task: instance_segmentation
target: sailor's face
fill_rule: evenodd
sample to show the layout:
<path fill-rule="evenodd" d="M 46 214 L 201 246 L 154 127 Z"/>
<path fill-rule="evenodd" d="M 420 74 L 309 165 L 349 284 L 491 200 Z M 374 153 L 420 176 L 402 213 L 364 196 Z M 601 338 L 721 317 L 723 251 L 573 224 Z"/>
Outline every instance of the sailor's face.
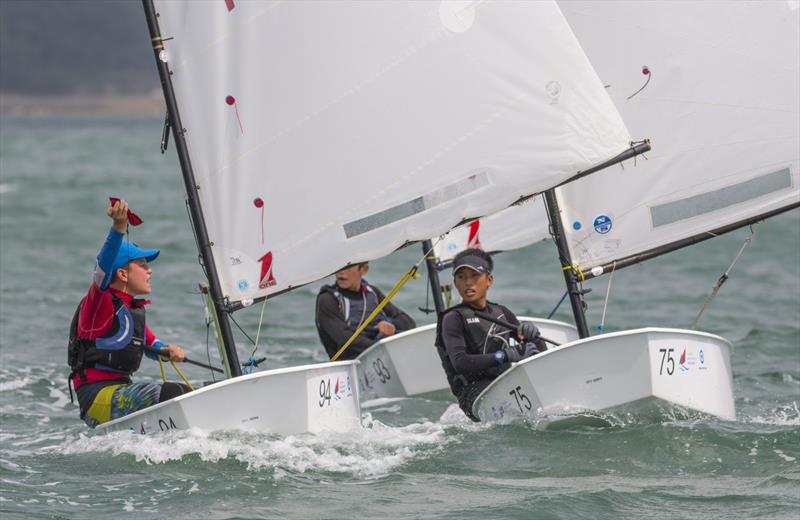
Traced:
<path fill-rule="evenodd" d="M 150 279 L 153 271 L 148 262 L 144 259 L 137 259 L 131 261 L 124 270 L 127 276 L 125 292 L 134 296 L 141 295 L 150 294 L 151 290 Z"/>
<path fill-rule="evenodd" d="M 336 283 L 339 288 L 355 291 L 359 291 L 361 286 L 362 279 L 368 270 L 368 264 L 361 264 L 359 265 L 354 265 L 341 270 L 336 273 Z"/>
<path fill-rule="evenodd" d="M 463 266 L 454 273 L 454 283 L 464 303 L 481 308 L 485 307 L 487 298 L 488 288 L 492 285 L 493 279 L 491 274 L 485 274 Z"/>

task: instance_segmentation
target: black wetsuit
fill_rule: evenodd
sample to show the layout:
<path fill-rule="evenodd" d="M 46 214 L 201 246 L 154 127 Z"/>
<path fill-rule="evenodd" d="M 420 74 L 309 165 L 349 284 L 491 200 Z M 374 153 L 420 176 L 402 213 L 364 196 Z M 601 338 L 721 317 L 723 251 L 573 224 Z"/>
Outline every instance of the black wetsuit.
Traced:
<path fill-rule="evenodd" d="M 443 313 L 438 323 L 436 345 L 452 391 L 466 415 L 475 421 L 480 420 L 472 414 L 472 403 L 484 389 L 499 375 L 509 367 L 511 363 L 498 364 L 493 353 L 507 346 L 510 337 L 515 337 L 513 332 L 476 316 L 472 307 L 463 303 L 455 306 Z M 506 307 L 488 301 L 486 307 L 478 310 L 519 326 L 518 318 Z"/>
<path fill-rule="evenodd" d="M 339 288 L 336 284 L 323 286 L 317 296 L 315 320 L 320 339 L 331 358 L 346 342 L 383 299 L 384 295 L 376 288 L 363 281 L 361 291 L 353 291 Z M 353 359 L 380 339 L 377 324 L 381 321 L 387 321 L 395 325 L 397 333 L 417 327 L 415 321 L 407 314 L 390 302 L 382 310 L 338 359 Z"/>

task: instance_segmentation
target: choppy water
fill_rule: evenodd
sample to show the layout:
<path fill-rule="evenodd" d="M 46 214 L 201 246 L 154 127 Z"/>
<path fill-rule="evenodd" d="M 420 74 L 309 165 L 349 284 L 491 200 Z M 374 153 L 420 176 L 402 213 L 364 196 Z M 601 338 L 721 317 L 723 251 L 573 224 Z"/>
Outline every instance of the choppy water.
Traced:
<path fill-rule="evenodd" d="M 364 430 L 348 435 L 305 435 L 285 437 L 239 432 L 174 432 L 165 435 L 89 434 L 66 395 L 65 343 L 72 311 L 90 282 L 91 264 L 110 224 L 103 213 L 108 195 L 124 196 L 147 223 L 134 231 L 134 240 L 164 250 L 157 263 L 148 321 L 159 336 L 183 345 L 195 359 L 207 356 L 201 299 L 195 292 L 201 276 L 183 202 L 183 191 L 174 152 L 159 155 L 160 121 L 147 119 L 18 119 L 3 117 L 0 130 L 0 514 L 4 518 L 398 518 L 798 518 L 800 504 L 800 211 L 782 215 L 759 226 L 752 248 L 747 249 L 700 327 L 735 343 L 733 361 L 737 419 L 734 423 L 667 410 L 657 421 L 631 415 L 607 416 L 609 426 L 540 431 L 530 424 L 472 425 L 451 402 L 417 399 L 383 401 L 364 409 Z M 606 321 L 607 331 L 648 325 L 687 327 L 716 279 L 726 269 L 748 232 L 742 230 L 615 274 Z M 544 244 L 499 256 L 492 296 L 521 314 L 545 316 L 564 291 L 552 245 Z M 272 368 L 325 360 L 313 326 L 313 303 L 318 284 L 300 289 L 267 304 L 265 353 Z M 416 246 L 371 264 L 370 281 L 387 288 L 421 255 Z M 396 298 L 422 324 L 432 320 L 415 309 L 425 304 L 425 280 L 412 281 Z M 608 279 L 591 281 L 589 320 L 598 324 Z M 237 320 L 251 335 L 256 330 L 257 310 L 238 312 Z M 151 363 L 140 372 L 140 381 L 160 377 Z M 207 377 L 200 369 L 188 368 L 189 376 L 200 381 Z M 566 305 L 555 318 L 570 321 Z"/>

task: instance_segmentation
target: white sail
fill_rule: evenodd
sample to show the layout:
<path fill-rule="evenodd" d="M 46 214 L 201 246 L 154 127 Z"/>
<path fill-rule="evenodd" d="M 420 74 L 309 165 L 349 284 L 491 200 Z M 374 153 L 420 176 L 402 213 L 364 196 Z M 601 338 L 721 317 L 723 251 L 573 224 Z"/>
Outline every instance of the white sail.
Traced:
<path fill-rule="evenodd" d="M 440 262 L 450 262 L 457 253 L 469 247 L 478 247 L 489 252 L 497 252 L 518 249 L 549 238 L 549 225 L 542 197 L 537 196 L 522 203 L 454 228 L 434 244 L 435 255 Z"/>
<path fill-rule="evenodd" d="M 184 1 L 156 1 L 165 50 L 162 58 L 168 61 L 219 277 L 226 298 L 235 302 L 281 291 L 325 276 L 345 264 L 384 256 L 404 243 L 439 235 L 463 219 L 495 212 L 521 197 L 543 190 L 626 149 L 631 138 L 557 6 L 551 2 L 306 2 Z"/>
<path fill-rule="evenodd" d="M 678 6 L 663 2 L 566 2 L 560 2 L 566 17 L 635 136 L 653 137 L 654 150 L 633 169 L 606 171 L 557 189 L 574 261 L 586 270 L 783 207 L 800 201 L 797 164 L 800 144 L 798 115 L 799 9 L 789 2 L 772 5 L 739 2 L 710 5 L 683 3 Z M 544 207 L 539 199 L 535 207 L 513 207 L 454 229 L 436 247 L 437 257 L 446 261 L 463 248 L 477 244 L 490 251 L 508 250 L 528 245 L 548 237 Z M 647 81 L 644 65 L 653 77 L 651 84 L 633 98 L 627 99 Z"/>
<path fill-rule="evenodd" d="M 633 135 L 651 138 L 653 150 L 634 167 L 613 167 L 556 190 L 573 262 L 586 272 L 637 255 L 762 215 L 800 202 L 800 84 L 800 10 L 797 2 L 734 2 L 561 2 L 565 15 Z M 642 91 L 629 99 L 649 78 L 650 82 Z"/>

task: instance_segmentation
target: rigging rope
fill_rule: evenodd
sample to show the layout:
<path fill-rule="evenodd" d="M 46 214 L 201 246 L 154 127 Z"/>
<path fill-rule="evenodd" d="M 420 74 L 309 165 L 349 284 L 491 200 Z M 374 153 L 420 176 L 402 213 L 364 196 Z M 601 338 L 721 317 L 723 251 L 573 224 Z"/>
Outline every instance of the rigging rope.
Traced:
<path fill-rule="evenodd" d="M 189 389 L 190 391 L 194 391 L 193 387 L 183 373 L 174 362 L 170 358 L 170 363 L 175 371 L 181 378 Z M 157 358 L 159 362 L 163 383 L 167 381 L 163 361 L 161 356 L 157 354 Z"/>
<path fill-rule="evenodd" d="M 551 319 L 552 317 L 563 302 L 569 293 L 569 290 L 566 290 L 559 301 L 556 305 L 551 311 L 548 315 L 546 319 Z"/>
<path fill-rule="evenodd" d="M 162 358 L 160 358 L 162 357 L 157 355 L 156 357 L 159 363 L 160 370 L 163 383 L 164 382 L 166 382 L 166 375 Z"/>
<path fill-rule="evenodd" d="M 729 278 L 729 274 L 746 248 L 751 242 L 755 234 L 755 228 L 751 224 L 750 229 L 751 233 L 745 240 L 729 267 L 719 278 L 712 288 L 711 292 L 706 299 L 702 307 L 694 319 L 691 326 L 692 329 L 696 329 L 701 317 L 705 311 L 713 301 L 722 286 L 727 280 Z"/>
<path fill-rule="evenodd" d="M 570 265 L 562 268 L 563 271 L 572 270 L 577 273 L 580 277 L 581 282 L 585 281 L 585 276 L 582 271 L 578 265 Z"/>
<path fill-rule="evenodd" d="M 229 318 L 236 326 L 243 335 L 248 339 L 251 344 L 255 344 L 255 340 L 249 335 L 247 333 L 238 322 L 234 318 L 232 313 L 229 313 Z"/>
<path fill-rule="evenodd" d="M 267 298 L 264 298 L 261 310 L 255 339 L 253 348 L 248 361 L 248 365 L 245 370 L 245 373 L 251 373 L 253 369 L 256 365 L 255 355 L 258 349 L 258 344 L 260 336 L 260 332 L 263 321 L 264 314 Z"/>
<path fill-rule="evenodd" d="M 601 320 L 598 326 L 598 333 L 603 333 L 606 314 L 606 311 L 610 293 L 613 276 L 615 270 L 616 262 L 617 261 L 613 261 L 611 273 L 609 275 L 608 285 L 603 308 Z"/>
<path fill-rule="evenodd" d="M 230 360 L 228 358 L 222 340 L 222 334 L 217 315 L 215 304 L 209 291 L 205 291 L 206 309 L 211 311 L 207 313 L 209 314 L 214 324 L 215 338 L 220 356 L 223 363 L 223 367 L 225 371 L 226 378 L 231 378 Z M 235 322 L 231 313 L 231 320 Z"/>
<path fill-rule="evenodd" d="M 398 282 L 363 323 L 358 328 L 343 346 L 337 351 L 335 355 L 331 357 L 331 361 L 336 361 L 340 356 L 350 345 L 367 326 L 378 314 L 407 281 L 413 277 L 418 267 L 419 263 L 411 268 Z"/>
<path fill-rule="evenodd" d="M 207 303 L 207 299 L 203 295 L 202 290 L 197 294 L 200 294 L 203 303 L 204 315 L 204 319 L 206 326 L 206 349 L 208 364 L 211 365 L 210 346 L 210 328 L 212 321 L 209 311 Z M 212 377 L 212 381 L 216 382 L 214 371 L 210 371 Z"/>

